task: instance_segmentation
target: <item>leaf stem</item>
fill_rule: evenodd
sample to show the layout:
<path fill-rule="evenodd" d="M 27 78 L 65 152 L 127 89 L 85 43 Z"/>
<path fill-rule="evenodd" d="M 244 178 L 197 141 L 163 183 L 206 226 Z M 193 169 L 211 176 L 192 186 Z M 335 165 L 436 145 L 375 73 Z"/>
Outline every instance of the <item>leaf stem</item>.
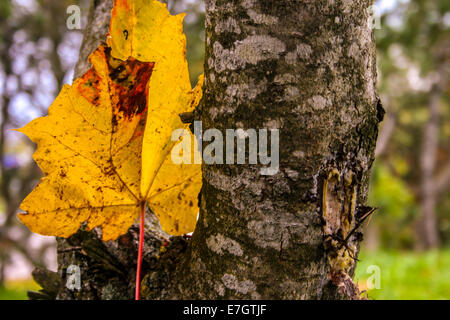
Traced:
<path fill-rule="evenodd" d="M 139 242 L 138 257 L 137 264 L 136 279 L 136 283 L 135 300 L 140 300 L 140 294 L 141 274 L 142 262 L 143 246 L 144 240 L 145 218 L 145 203 L 144 201 L 141 205 L 140 218 L 140 225 Z"/>

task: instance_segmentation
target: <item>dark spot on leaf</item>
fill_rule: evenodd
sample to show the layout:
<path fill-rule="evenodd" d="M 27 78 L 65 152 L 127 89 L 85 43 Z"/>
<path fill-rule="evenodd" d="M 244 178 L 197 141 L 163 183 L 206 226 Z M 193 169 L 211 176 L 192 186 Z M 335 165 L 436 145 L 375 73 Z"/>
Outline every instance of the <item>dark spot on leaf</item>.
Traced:
<path fill-rule="evenodd" d="M 137 115 L 141 114 L 147 109 L 147 85 L 152 73 L 154 63 L 142 62 L 131 57 L 126 61 L 121 61 L 110 56 L 110 49 L 105 49 L 105 53 L 107 57 L 109 70 L 110 84 L 110 90 L 111 102 L 113 106 L 114 113 L 126 119 L 131 119 Z"/>

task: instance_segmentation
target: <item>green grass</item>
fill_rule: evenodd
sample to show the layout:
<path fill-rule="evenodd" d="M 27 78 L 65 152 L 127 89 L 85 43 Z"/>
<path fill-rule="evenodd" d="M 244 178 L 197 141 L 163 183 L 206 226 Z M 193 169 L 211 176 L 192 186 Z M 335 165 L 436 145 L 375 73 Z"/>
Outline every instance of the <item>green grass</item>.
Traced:
<path fill-rule="evenodd" d="M 432 251 L 424 253 L 386 251 L 370 252 L 361 252 L 355 278 L 361 289 L 367 289 L 367 279 L 375 273 L 368 273 L 367 268 L 372 265 L 378 266 L 380 271 L 380 289 L 367 290 L 370 299 L 376 299 L 380 300 L 385 299 L 399 300 L 408 299 L 418 300 L 433 299 L 450 299 L 450 251 L 446 250 L 442 251 Z"/>
<path fill-rule="evenodd" d="M 0 287 L 0 300 L 27 300 L 27 291 L 30 290 L 36 291 L 40 289 L 40 288 L 34 281 L 30 280 L 18 280 L 12 281 L 7 282 L 5 287 Z"/>

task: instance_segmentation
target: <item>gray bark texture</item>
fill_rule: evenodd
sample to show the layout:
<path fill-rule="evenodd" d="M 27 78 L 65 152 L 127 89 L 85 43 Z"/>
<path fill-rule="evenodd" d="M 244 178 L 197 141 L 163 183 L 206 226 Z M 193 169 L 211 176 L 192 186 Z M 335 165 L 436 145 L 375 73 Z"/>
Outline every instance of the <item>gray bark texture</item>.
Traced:
<path fill-rule="evenodd" d="M 144 277 L 142 283 L 142 296 L 146 299 L 338 299 L 359 298 L 359 292 L 351 280 L 361 237 L 358 226 L 370 210 L 365 205 L 379 124 L 384 114 L 375 91 L 376 72 L 374 36 L 368 22 L 370 0 L 281 0 L 277 1 L 247 0 L 206 0 L 206 45 L 204 98 L 196 113 L 203 122 L 203 129 L 216 128 L 225 133 L 225 129 L 280 129 L 280 168 L 277 174 L 268 177 L 260 174 L 261 165 L 203 165 L 203 185 L 199 220 L 192 239 L 172 238 L 160 231 L 156 219 L 149 212 L 144 257 Z M 137 229 L 133 226 L 128 233 L 114 242 L 102 243 L 95 232 L 80 232 L 66 240 L 60 239 L 58 249 L 59 273 L 62 278 L 58 299 L 132 299 L 137 246 Z M 94 1 L 76 75 L 86 70 L 86 57 L 96 46 L 105 33 L 111 1 Z M 80 266 L 82 285 L 81 291 L 71 291 L 64 286 L 67 267 L 72 264 Z"/>

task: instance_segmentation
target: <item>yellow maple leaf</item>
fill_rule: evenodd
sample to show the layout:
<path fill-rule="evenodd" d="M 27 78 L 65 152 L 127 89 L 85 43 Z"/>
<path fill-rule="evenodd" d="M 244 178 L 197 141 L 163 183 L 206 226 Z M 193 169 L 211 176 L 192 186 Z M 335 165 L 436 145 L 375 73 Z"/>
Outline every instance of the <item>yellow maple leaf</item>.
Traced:
<path fill-rule="evenodd" d="M 125 233 L 135 220 L 146 202 L 159 218 L 163 229 L 174 236 L 194 231 L 198 211 L 197 196 L 201 187 L 201 165 L 177 165 L 171 162 L 170 153 L 176 142 L 171 141 L 172 132 L 176 129 L 186 127 L 179 118 L 180 113 L 192 111 L 201 99 L 202 76 L 194 91 L 190 87 L 185 51 L 186 42 L 182 30 L 182 16 L 171 16 L 164 5 L 155 0 L 116 0 L 114 4 L 108 46 L 100 46 L 89 58 L 92 68 L 70 86 L 66 85 L 51 106 L 47 117 L 38 118 L 19 130 L 29 136 L 38 145 L 34 158 L 46 175 L 39 184 L 22 203 L 21 208 L 27 213 L 19 215 L 20 220 L 34 232 L 46 235 L 68 237 L 77 231 L 83 222 L 87 222 L 87 229 L 101 227 L 103 240 L 112 240 Z"/>
<path fill-rule="evenodd" d="M 182 31 L 182 21 L 185 15 L 181 14 L 172 17 L 167 10 L 166 5 L 154 0 L 115 0 L 107 43 L 112 49 L 112 56 L 118 59 L 125 60 L 130 57 L 143 61 L 155 63 L 155 69 L 149 83 L 149 90 L 159 94 L 152 94 L 149 100 L 149 117 L 147 121 L 147 128 L 144 134 L 143 163 L 141 185 L 142 194 L 146 195 L 151 192 L 150 188 L 162 161 L 170 151 L 175 143 L 170 140 L 173 129 L 182 127 L 183 125 L 178 115 L 181 109 L 187 106 L 196 106 L 201 96 L 200 91 L 200 86 L 191 91 L 187 61 L 185 57 L 186 51 L 186 38 Z M 163 139 L 154 139 L 155 134 L 159 135 Z M 154 149 L 161 150 L 158 154 L 153 153 Z M 201 76 L 199 83 L 203 81 Z"/>

